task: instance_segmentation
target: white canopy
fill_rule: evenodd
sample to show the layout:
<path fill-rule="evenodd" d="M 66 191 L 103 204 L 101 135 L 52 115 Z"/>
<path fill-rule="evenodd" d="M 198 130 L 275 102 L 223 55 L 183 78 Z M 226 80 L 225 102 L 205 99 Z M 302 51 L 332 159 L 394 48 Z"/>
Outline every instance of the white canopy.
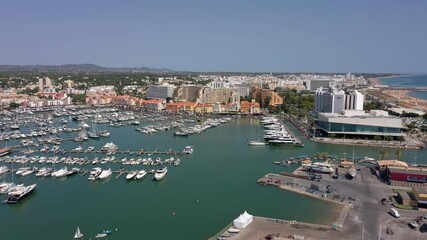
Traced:
<path fill-rule="evenodd" d="M 253 216 L 249 214 L 245 211 L 243 214 L 239 215 L 240 216 L 233 221 L 233 225 L 237 228 L 241 229 L 244 228 L 248 225 L 253 221 Z"/>

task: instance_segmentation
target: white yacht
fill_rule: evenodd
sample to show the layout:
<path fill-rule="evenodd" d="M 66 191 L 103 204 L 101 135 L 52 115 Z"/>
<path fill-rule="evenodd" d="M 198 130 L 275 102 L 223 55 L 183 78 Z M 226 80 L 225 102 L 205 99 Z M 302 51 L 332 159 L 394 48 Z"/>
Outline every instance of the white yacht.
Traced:
<path fill-rule="evenodd" d="M 164 167 L 156 170 L 156 171 L 154 175 L 154 179 L 158 181 L 162 180 L 166 175 L 168 170 L 166 166 Z"/>
<path fill-rule="evenodd" d="M 34 169 L 32 168 L 28 169 L 28 170 L 23 172 L 21 175 L 22 176 L 27 176 L 33 173 L 34 173 Z"/>
<path fill-rule="evenodd" d="M 142 169 L 143 170 L 141 170 L 137 173 L 136 178 L 137 179 L 139 180 L 145 177 L 147 173 L 146 171 Z"/>
<path fill-rule="evenodd" d="M 66 176 L 68 172 L 68 168 L 66 167 L 64 167 L 60 169 L 51 173 L 52 178 L 53 177 L 57 177 L 58 178 Z"/>
<path fill-rule="evenodd" d="M 131 171 L 126 175 L 126 179 L 129 180 L 133 179 L 137 174 L 139 172 L 135 171 Z"/>
<path fill-rule="evenodd" d="M 98 178 L 102 180 L 103 179 L 105 179 L 111 176 L 112 174 L 112 172 L 110 168 L 104 170 L 99 174 Z"/>
<path fill-rule="evenodd" d="M 25 197 L 29 194 L 36 188 L 37 184 L 33 184 L 26 187 L 24 186 L 15 190 L 16 191 L 9 192 L 9 197 L 8 199 L 3 202 L 5 203 L 9 203 L 14 204 L 19 202 L 19 200 Z"/>

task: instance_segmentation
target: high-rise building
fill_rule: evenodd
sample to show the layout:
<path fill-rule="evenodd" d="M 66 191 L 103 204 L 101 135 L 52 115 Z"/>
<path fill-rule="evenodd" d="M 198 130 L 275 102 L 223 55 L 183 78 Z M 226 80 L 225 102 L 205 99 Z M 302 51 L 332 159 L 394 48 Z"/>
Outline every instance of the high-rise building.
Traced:
<path fill-rule="evenodd" d="M 232 89 L 224 88 L 204 88 L 202 91 L 202 95 L 198 102 L 203 103 L 222 103 L 227 104 L 231 102 L 238 96 L 239 100 L 235 102 L 240 102 L 240 96 L 237 92 Z"/>
<path fill-rule="evenodd" d="M 346 92 L 343 90 L 338 90 L 334 88 L 318 88 L 315 93 L 315 111 L 319 112 L 334 113 L 339 113 L 343 110 L 359 110 L 359 111 L 363 110 L 364 96 L 359 91 Z"/>
<path fill-rule="evenodd" d="M 39 78 L 39 91 L 41 92 L 45 92 L 45 89 L 53 88 L 53 80 L 48 77 L 42 77 L 44 78 Z"/>
<path fill-rule="evenodd" d="M 147 94 L 147 98 L 156 99 L 161 99 L 172 98 L 173 96 L 174 90 L 174 86 L 170 85 L 152 85 L 148 87 Z"/>

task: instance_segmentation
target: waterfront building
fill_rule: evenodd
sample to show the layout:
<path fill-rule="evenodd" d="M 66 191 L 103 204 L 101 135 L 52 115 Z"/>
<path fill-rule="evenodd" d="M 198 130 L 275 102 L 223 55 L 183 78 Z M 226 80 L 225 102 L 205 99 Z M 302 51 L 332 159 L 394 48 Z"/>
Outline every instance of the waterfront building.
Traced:
<path fill-rule="evenodd" d="M 160 111 L 165 109 L 165 100 L 163 99 L 148 99 L 143 101 L 143 105 L 142 105 L 144 109 L 155 111 Z"/>
<path fill-rule="evenodd" d="M 268 96 L 270 99 L 269 106 L 277 106 L 283 104 L 283 98 L 279 96 L 279 94 L 278 93 L 268 89 L 264 89 L 256 88 L 252 93 L 252 98 L 255 99 L 259 99 L 259 100 L 262 105 L 265 105 L 265 101 L 267 98 Z"/>
<path fill-rule="evenodd" d="M 324 88 L 320 87 L 315 92 L 315 112 L 339 113 L 343 110 L 355 110 L 359 111 L 363 110 L 364 98 L 363 94 L 357 91 L 353 91 L 347 92 L 333 88 Z"/>
<path fill-rule="evenodd" d="M 194 109 L 194 112 L 199 114 L 206 113 L 213 113 L 213 106 L 215 105 L 211 104 L 202 104 L 200 103 L 196 105 Z"/>
<path fill-rule="evenodd" d="M 406 135 L 402 131 L 402 119 L 398 117 L 389 116 L 387 112 L 380 110 L 371 110 L 368 114 L 363 111 L 348 110 L 344 110 L 340 113 L 319 113 L 316 124 L 317 129 L 329 135 L 333 134 L 337 134 L 349 136 L 360 136 L 371 137 L 376 136 L 387 137 L 402 137 Z"/>
<path fill-rule="evenodd" d="M 182 102 L 172 102 L 166 103 L 166 110 L 172 112 L 194 112 L 195 108 L 197 104 L 196 102 L 189 102 L 186 101 Z"/>
<path fill-rule="evenodd" d="M 247 101 L 241 101 L 240 106 L 240 112 L 247 114 L 259 114 L 261 111 L 259 103 L 258 104 L 253 98 L 251 102 Z"/>
<path fill-rule="evenodd" d="M 172 85 L 166 84 L 162 85 L 150 85 L 147 90 L 147 98 L 154 99 L 163 99 L 172 98 L 174 93 L 174 88 L 176 88 Z"/>

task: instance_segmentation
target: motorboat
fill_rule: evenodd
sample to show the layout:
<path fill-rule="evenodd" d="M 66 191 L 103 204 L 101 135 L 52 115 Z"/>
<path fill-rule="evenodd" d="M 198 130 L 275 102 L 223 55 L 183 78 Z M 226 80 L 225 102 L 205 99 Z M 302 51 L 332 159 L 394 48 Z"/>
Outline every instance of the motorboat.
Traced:
<path fill-rule="evenodd" d="M 99 233 L 94 237 L 97 238 L 103 238 L 107 236 L 107 234 L 105 233 Z"/>
<path fill-rule="evenodd" d="M 146 171 L 142 169 L 142 170 L 139 171 L 136 176 L 136 179 L 139 180 L 145 177 L 147 173 Z"/>
<path fill-rule="evenodd" d="M 99 175 L 98 178 L 102 180 L 103 179 L 105 179 L 111 176 L 112 174 L 112 172 L 110 168 L 103 170 L 102 171 Z"/>
<path fill-rule="evenodd" d="M 8 172 L 8 167 L 6 166 L 1 166 L 0 169 L 0 175 L 5 173 Z"/>
<path fill-rule="evenodd" d="M 136 175 L 137 175 L 138 171 L 131 171 L 126 175 L 126 179 L 129 180 L 133 179 Z"/>
<path fill-rule="evenodd" d="M 79 227 L 77 227 L 77 229 L 74 235 L 74 239 L 82 239 L 84 235 L 81 233 Z"/>
<path fill-rule="evenodd" d="M 92 169 L 88 178 L 88 180 L 92 180 L 90 181 L 96 180 L 102 171 L 102 169 L 98 167 L 96 168 L 94 168 Z"/>
<path fill-rule="evenodd" d="M 35 170 L 32 168 L 28 169 L 27 171 L 25 171 L 20 175 L 23 176 L 27 176 L 33 173 L 34 173 Z"/>
<path fill-rule="evenodd" d="M 99 135 L 102 137 L 106 137 L 110 136 L 110 133 L 106 130 L 102 130 L 104 131 L 99 131 Z"/>
<path fill-rule="evenodd" d="M 19 202 L 22 199 L 28 195 L 36 188 L 37 184 L 32 184 L 34 185 L 25 186 L 27 187 L 24 186 L 15 190 L 16 191 L 9 192 L 9 196 L 7 200 L 4 201 L 4 203 L 14 204 Z"/>
<path fill-rule="evenodd" d="M 51 176 L 54 177 L 58 178 L 66 176 L 68 172 L 68 168 L 66 167 L 64 167 L 60 169 L 51 173 Z"/>
<path fill-rule="evenodd" d="M 154 175 L 154 179 L 158 181 L 162 180 L 166 175 L 168 170 L 167 167 L 163 167 L 161 168 L 156 170 L 155 174 Z"/>
<path fill-rule="evenodd" d="M 264 146 L 268 144 L 266 143 L 261 141 L 253 140 L 254 141 L 250 141 L 249 140 L 248 145 L 253 146 Z"/>
<path fill-rule="evenodd" d="M 192 154 L 194 150 L 194 147 L 192 146 L 186 146 L 183 151 L 184 154 Z"/>

